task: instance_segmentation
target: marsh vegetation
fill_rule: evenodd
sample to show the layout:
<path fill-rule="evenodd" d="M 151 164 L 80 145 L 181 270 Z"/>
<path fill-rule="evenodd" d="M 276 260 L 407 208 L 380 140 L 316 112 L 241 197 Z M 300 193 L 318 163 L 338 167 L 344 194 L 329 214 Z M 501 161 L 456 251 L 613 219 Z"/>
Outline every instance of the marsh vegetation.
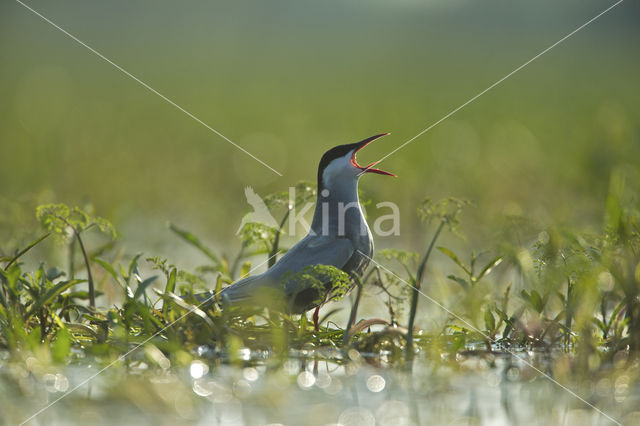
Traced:
<path fill-rule="evenodd" d="M 640 424 L 640 200 L 638 5 L 626 1 L 384 161 L 384 168 L 399 175 L 395 180 L 362 179 L 360 186 L 370 225 L 377 219 L 376 203 L 393 202 L 400 207 L 400 234 L 377 237 L 374 260 L 350 295 L 339 294 L 321 309 L 317 331 L 310 313 L 291 316 L 277 299 L 253 313 L 225 305 L 221 299 L 202 307 L 193 295 L 208 289 L 216 292 L 244 275 L 264 271 L 302 236 L 303 228 L 288 232 L 289 206 L 315 199 L 315 185 L 303 182 L 296 186 L 296 200 L 288 200 L 286 187 L 314 177 L 318 159 L 328 148 L 384 131 L 394 133 L 362 154 L 362 163 L 378 160 L 605 8 L 600 0 L 564 2 L 383 2 L 199 2 L 186 7 L 176 2 L 42 2 L 31 0 L 31 6 L 282 173 L 278 176 L 17 4 L 4 1 L 0 7 L 0 419 L 0 424 L 294 424 Z M 247 208 L 242 192 L 249 186 L 264 199 L 278 226 L 247 223 L 236 233 Z"/>

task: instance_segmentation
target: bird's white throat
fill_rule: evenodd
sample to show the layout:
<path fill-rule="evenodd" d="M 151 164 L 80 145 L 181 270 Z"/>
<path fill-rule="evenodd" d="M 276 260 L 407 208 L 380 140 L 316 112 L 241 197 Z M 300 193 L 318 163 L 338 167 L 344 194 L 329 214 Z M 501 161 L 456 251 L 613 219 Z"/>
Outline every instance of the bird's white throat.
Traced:
<path fill-rule="evenodd" d="M 354 166 L 351 160 L 352 156 L 352 151 L 343 156 L 335 159 L 334 159 L 323 169 L 322 178 L 323 187 L 330 191 L 345 192 L 355 191 L 356 196 L 357 194 L 357 183 L 360 173 L 360 169 Z M 356 197 L 351 198 L 355 199 Z"/>
<path fill-rule="evenodd" d="M 360 169 L 354 166 L 351 160 L 352 151 L 344 156 L 335 159 L 326 166 L 322 174 L 322 186 L 318 194 L 317 203 L 311 228 L 316 235 L 336 235 L 340 236 L 349 235 L 356 235 L 367 236 L 369 232 L 359 200 L 358 193 L 358 183 Z"/>

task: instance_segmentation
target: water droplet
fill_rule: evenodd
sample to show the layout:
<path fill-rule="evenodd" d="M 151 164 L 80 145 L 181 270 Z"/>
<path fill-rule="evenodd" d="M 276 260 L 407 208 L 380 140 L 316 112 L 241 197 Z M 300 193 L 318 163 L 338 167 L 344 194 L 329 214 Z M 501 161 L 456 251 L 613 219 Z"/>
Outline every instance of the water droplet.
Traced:
<path fill-rule="evenodd" d="M 256 369 L 252 367 L 248 367 L 243 370 L 243 375 L 246 380 L 251 381 L 255 381 L 259 378 L 259 374 L 257 370 Z"/>
<path fill-rule="evenodd" d="M 316 382 L 315 383 L 319 388 L 324 389 L 331 385 L 332 379 L 330 375 L 326 373 L 322 372 L 321 371 L 316 378 Z"/>
<path fill-rule="evenodd" d="M 61 392 L 66 392 L 69 387 L 69 382 L 67 378 L 67 377 L 62 374 L 56 374 L 54 387 L 56 391 Z"/>
<path fill-rule="evenodd" d="M 382 391 L 385 387 L 386 383 L 385 379 L 382 376 L 378 375 L 372 375 L 367 379 L 366 384 L 367 388 L 372 392 L 378 392 Z"/>
<path fill-rule="evenodd" d="M 316 380 L 315 376 L 312 373 L 305 371 L 299 374 L 297 378 L 297 382 L 301 389 L 308 389 L 314 385 Z"/>
<path fill-rule="evenodd" d="M 211 383 L 202 381 L 203 380 L 196 379 L 193 384 L 192 389 L 194 393 L 200 396 L 206 397 L 212 394 L 213 392 L 212 387 L 208 385 Z"/>
<path fill-rule="evenodd" d="M 200 361 L 196 361 L 191 362 L 190 369 L 190 374 L 192 378 L 197 379 L 201 378 L 206 374 L 207 374 L 209 370 L 208 365 Z"/>

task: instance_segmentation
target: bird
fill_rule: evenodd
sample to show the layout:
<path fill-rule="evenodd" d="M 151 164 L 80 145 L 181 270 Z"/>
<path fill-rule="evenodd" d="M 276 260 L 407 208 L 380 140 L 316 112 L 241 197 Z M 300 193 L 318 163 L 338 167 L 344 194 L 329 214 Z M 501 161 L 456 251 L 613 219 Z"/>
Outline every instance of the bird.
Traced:
<path fill-rule="evenodd" d="M 237 236 L 247 223 L 261 223 L 271 228 L 277 228 L 278 224 L 269 211 L 266 205 L 260 196 L 254 191 L 252 187 L 248 186 L 245 189 L 245 196 L 248 202 L 252 207 L 254 211 L 246 214 L 242 218 L 241 223 L 236 233 Z"/>
<path fill-rule="evenodd" d="M 358 142 L 336 146 L 325 152 L 319 163 L 317 174 L 317 196 L 313 219 L 308 234 L 292 247 L 270 268 L 263 273 L 246 277 L 223 289 L 218 298 L 223 304 L 256 306 L 264 302 L 261 290 L 283 290 L 287 308 L 293 314 L 301 314 L 315 307 L 314 321 L 317 328 L 317 317 L 319 306 L 327 301 L 331 292 L 331 282 L 323 283 L 322 290 L 315 286 L 310 286 L 308 280 L 296 280 L 295 276 L 308 266 L 327 265 L 340 269 L 350 276 L 351 290 L 355 285 L 355 275 L 361 276 L 369 264 L 374 250 L 373 238 L 363 213 L 358 196 L 358 184 L 360 176 L 371 173 L 396 177 L 393 173 L 387 172 L 373 167 L 377 162 L 364 166 L 359 165 L 356 160 L 356 154 L 371 142 L 390 133 L 381 133 Z M 209 291 L 195 296 L 200 301 L 213 301 L 215 292 Z M 295 278 L 283 280 L 283 276 Z"/>

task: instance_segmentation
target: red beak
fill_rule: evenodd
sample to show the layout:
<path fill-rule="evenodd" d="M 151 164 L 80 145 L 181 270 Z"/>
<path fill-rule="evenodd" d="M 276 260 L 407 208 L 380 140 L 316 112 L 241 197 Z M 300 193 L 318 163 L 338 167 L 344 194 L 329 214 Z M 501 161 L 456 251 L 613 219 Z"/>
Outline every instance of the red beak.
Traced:
<path fill-rule="evenodd" d="M 389 133 L 383 133 L 368 138 L 358 143 L 357 148 L 353 152 L 351 158 L 351 162 L 353 166 L 361 170 L 361 174 L 366 173 L 375 173 L 389 176 L 396 177 L 396 175 L 392 173 L 371 167 L 378 163 L 374 162 L 365 167 L 359 165 L 356 160 L 356 156 L 357 152 L 373 141 L 379 138 L 391 134 Z"/>

